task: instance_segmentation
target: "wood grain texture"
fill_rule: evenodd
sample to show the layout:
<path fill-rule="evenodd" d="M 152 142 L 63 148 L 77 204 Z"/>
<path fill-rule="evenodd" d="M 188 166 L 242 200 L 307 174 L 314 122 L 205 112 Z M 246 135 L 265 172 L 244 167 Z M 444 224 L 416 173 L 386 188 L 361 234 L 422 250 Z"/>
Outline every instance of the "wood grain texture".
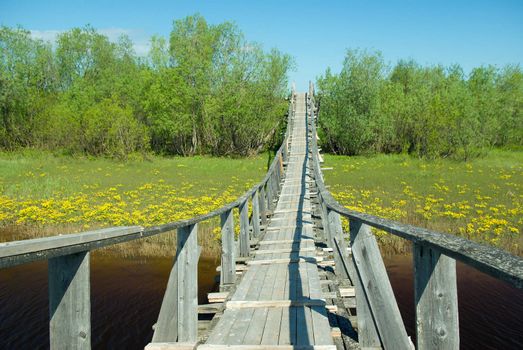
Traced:
<path fill-rule="evenodd" d="M 414 271 L 414 292 L 416 307 L 416 323 L 417 349 L 459 349 L 459 330 L 456 273 L 455 260 L 440 254 L 438 251 L 415 243 L 413 247 Z"/>
<path fill-rule="evenodd" d="M 222 248 L 221 260 L 220 285 L 233 284 L 236 280 L 236 264 L 235 257 L 236 259 L 234 236 L 234 221 L 232 209 L 221 215 L 221 250 Z"/>
<path fill-rule="evenodd" d="M 90 275 L 90 252 L 82 252 L 50 259 L 48 263 L 49 295 L 49 308 L 50 322 L 49 326 L 50 344 L 51 349 L 91 349 Z"/>

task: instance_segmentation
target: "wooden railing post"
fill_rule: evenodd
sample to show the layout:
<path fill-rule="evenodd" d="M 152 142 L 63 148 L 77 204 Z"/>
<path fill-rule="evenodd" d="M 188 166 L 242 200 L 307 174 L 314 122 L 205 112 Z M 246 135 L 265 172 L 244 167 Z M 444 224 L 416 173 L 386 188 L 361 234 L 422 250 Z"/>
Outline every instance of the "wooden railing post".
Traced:
<path fill-rule="evenodd" d="M 198 264 L 200 249 L 197 244 L 197 224 L 180 227 L 177 232 L 177 244 L 176 255 L 169 278 L 168 283 L 153 336 L 153 342 L 185 342 L 194 343 L 197 341 L 198 301 L 198 289 L 197 278 Z"/>
<path fill-rule="evenodd" d="M 242 203 L 240 204 L 239 209 L 240 223 L 239 246 L 239 257 L 248 257 L 250 248 L 249 231 L 248 205 L 248 198 Z"/>
<path fill-rule="evenodd" d="M 369 226 L 359 221 L 351 220 L 351 232 L 352 254 L 355 268 L 360 280 L 362 289 L 364 293 L 380 338 L 385 349 L 411 349 L 413 346 L 407 335 L 405 328 L 381 255 L 380 251 L 375 238 Z M 355 297 L 361 299 L 361 293 Z M 358 327 L 360 326 L 358 317 Z"/>
<path fill-rule="evenodd" d="M 264 185 L 260 188 L 259 197 L 259 204 L 261 219 L 261 224 L 265 226 L 266 228 L 267 224 L 267 202 Z"/>
<path fill-rule="evenodd" d="M 459 330 L 456 273 L 456 267 L 455 260 L 442 254 L 438 251 L 414 242 L 413 247 L 414 271 L 414 288 L 415 292 L 417 349 L 459 349 Z"/>
<path fill-rule="evenodd" d="M 90 255 L 88 251 L 76 253 L 49 259 L 48 264 L 49 296 L 50 330 L 50 349 L 91 349 L 90 272 Z"/>
<path fill-rule="evenodd" d="M 372 314 L 367 296 L 363 287 L 362 281 L 354 263 L 354 259 L 350 259 L 353 260 L 349 263 L 353 270 L 352 273 L 353 278 L 352 279 L 355 290 L 357 316 L 358 332 L 358 343 L 362 349 L 369 348 L 381 348 L 381 343 L 373 314 Z M 353 250 L 352 243 L 356 234 L 355 231 L 359 230 L 361 226 L 352 220 L 350 222 L 350 229 L 351 247 Z"/>
<path fill-rule="evenodd" d="M 274 190 L 273 183 L 273 178 L 274 173 L 271 173 L 267 182 L 267 197 L 266 195 L 267 203 L 267 208 L 268 210 L 272 210 L 272 203 Z"/>
<path fill-rule="evenodd" d="M 260 209 L 259 192 L 257 189 L 252 196 L 251 203 L 252 201 L 252 207 L 253 207 L 251 220 L 252 220 L 253 233 L 253 237 L 257 239 L 259 238 L 261 233 L 260 228 Z"/>
<path fill-rule="evenodd" d="M 235 283 L 236 278 L 235 263 L 236 256 L 235 255 L 234 226 L 233 211 L 231 209 L 221 215 L 221 249 L 222 247 L 221 262 L 220 285 L 222 287 L 226 285 Z"/>
<path fill-rule="evenodd" d="M 342 267 L 344 263 L 343 260 L 343 254 L 346 254 L 346 251 L 341 251 L 337 248 L 346 249 L 346 245 L 342 243 L 344 243 L 344 238 L 340 216 L 337 212 L 327 209 L 328 213 L 328 220 L 330 235 L 330 239 L 329 244 L 332 248 L 336 267 L 335 272 L 338 275 L 342 278 L 348 279 L 349 277 L 348 272 Z M 334 240 L 337 239 L 337 242 Z"/>
<path fill-rule="evenodd" d="M 330 235 L 329 227 L 328 214 L 326 206 L 323 200 L 323 198 L 320 193 L 318 198 L 320 203 L 321 215 L 322 224 L 323 228 L 323 236 L 320 238 L 326 239 L 329 243 L 331 242 Z"/>

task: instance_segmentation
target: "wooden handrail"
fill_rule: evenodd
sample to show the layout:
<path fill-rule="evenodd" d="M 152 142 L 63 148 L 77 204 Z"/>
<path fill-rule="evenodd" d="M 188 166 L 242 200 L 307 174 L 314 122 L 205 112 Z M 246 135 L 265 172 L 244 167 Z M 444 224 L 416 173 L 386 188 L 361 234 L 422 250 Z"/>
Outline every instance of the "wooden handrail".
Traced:
<path fill-rule="evenodd" d="M 261 229 L 260 222 L 265 225 L 267 218 L 267 208 L 271 208 L 280 188 L 283 172 L 283 162 L 288 155 L 289 130 L 284 139 L 262 181 L 255 185 L 234 201 L 208 213 L 187 219 L 151 227 L 132 226 L 128 227 L 115 227 L 79 233 L 42 238 L 0 243 L 0 268 L 6 268 L 38 260 L 49 260 L 49 314 L 50 344 L 52 349 L 91 349 L 90 290 L 90 251 L 102 247 L 148 237 L 177 229 L 177 249 L 153 338 L 157 342 L 195 342 L 197 334 L 197 265 L 201 249 L 197 244 L 198 223 L 220 216 L 221 220 L 222 239 L 221 276 L 220 285 L 222 289 L 235 282 L 236 275 L 235 270 L 236 249 L 233 219 L 233 210 L 238 207 L 240 214 L 240 255 L 245 256 L 249 254 L 249 227 L 248 206 L 249 200 L 253 201 L 253 214 L 251 219 L 254 237 L 258 238 Z M 291 124 L 294 111 L 295 93 L 293 89 L 289 105 L 288 128 Z"/>
<path fill-rule="evenodd" d="M 474 242 L 455 235 L 437 232 L 423 228 L 348 209 L 335 200 L 325 186 L 319 164 L 317 138 L 311 137 L 311 149 L 315 176 L 319 194 L 328 209 L 332 210 L 349 219 L 359 221 L 373 227 L 419 244 L 425 245 L 439 250 L 444 254 L 462 262 L 496 278 L 504 281 L 517 288 L 523 288 L 523 259 L 498 248 Z M 312 122 L 312 134 L 316 135 L 316 128 Z"/>
<path fill-rule="evenodd" d="M 311 82 L 309 88 L 307 112 L 309 119 L 311 154 L 315 184 L 317 190 L 325 237 L 333 249 L 336 266 L 341 267 L 335 271 L 344 278 L 349 278 L 355 287 L 356 293 L 359 341 L 361 347 L 381 347 L 395 349 L 406 349 L 413 346 L 407 336 L 376 240 L 371 231 L 371 226 L 413 242 L 414 292 L 416 312 L 417 349 L 459 349 L 459 332 L 456 269 L 455 261 L 458 260 L 481 271 L 506 282 L 517 288 L 523 288 L 523 259 L 497 248 L 481 244 L 453 235 L 441 233 L 348 209 L 335 200 L 325 186 L 320 165 L 319 149 L 317 143 L 314 88 Z M 344 244 L 345 240 L 338 215 L 349 219 L 352 256 L 349 260 Z"/>

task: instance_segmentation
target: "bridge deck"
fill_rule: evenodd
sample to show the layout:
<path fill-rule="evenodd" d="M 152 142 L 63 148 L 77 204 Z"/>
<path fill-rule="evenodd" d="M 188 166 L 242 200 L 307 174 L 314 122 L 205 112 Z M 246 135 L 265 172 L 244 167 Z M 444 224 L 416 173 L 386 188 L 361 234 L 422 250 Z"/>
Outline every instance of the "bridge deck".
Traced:
<path fill-rule="evenodd" d="M 276 209 L 255 257 L 249 262 L 250 266 L 227 305 L 226 310 L 207 340 L 200 348 L 233 348 L 237 346 L 244 348 L 267 348 L 282 347 L 334 349 L 327 313 L 322 295 L 315 257 L 314 234 L 311 217 L 310 195 L 307 180 L 308 143 L 305 104 L 305 94 L 298 94 L 291 146 L 286 175 Z"/>

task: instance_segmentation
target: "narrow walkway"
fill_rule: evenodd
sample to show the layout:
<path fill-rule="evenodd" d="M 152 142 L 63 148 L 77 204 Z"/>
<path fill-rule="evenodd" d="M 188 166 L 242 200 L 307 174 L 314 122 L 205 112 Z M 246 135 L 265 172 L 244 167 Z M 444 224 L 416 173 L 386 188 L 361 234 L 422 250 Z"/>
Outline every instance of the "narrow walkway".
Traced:
<path fill-rule="evenodd" d="M 291 146 L 286 175 L 275 211 L 253 260 L 249 261 L 249 268 L 230 300 L 226 305 L 226 310 L 206 342 L 199 348 L 218 349 L 233 349 L 237 346 L 242 349 L 290 348 L 309 349 L 335 349 L 320 285 L 320 281 L 315 258 L 314 234 L 311 216 L 311 207 L 307 173 L 308 147 L 305 94 L 298 94 L 291 142 Z"/>

